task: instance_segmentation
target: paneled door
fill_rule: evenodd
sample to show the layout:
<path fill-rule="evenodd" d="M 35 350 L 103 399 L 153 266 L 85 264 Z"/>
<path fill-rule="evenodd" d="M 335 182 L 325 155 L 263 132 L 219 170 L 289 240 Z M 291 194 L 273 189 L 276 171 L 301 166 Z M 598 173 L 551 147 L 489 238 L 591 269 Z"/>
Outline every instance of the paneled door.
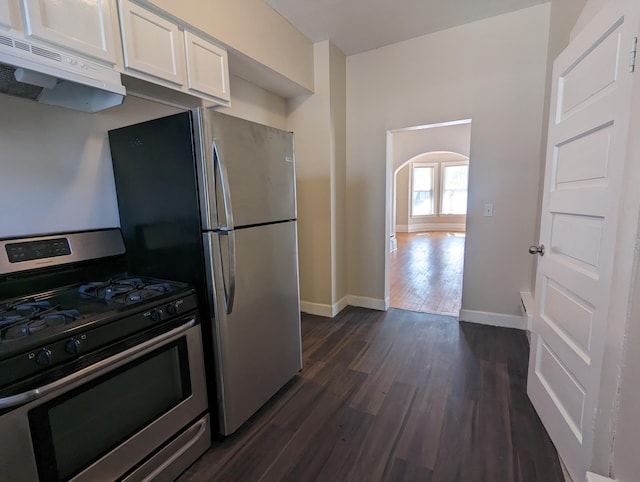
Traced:
<path fill-rule="evenodd" d="M 638 25 L 635 0 L 612 0 L 571 42 L 565 51 L 556 59 L 554 65 L 539 252 L 534 315 L 527 393 L 575 482 L 584 482 L 586 471 L 590 469 L 594 435 L 594 420 L 597 408 L 613 276 L 616 237 L 619 228 L 633 70 L 630 60 Z"/>

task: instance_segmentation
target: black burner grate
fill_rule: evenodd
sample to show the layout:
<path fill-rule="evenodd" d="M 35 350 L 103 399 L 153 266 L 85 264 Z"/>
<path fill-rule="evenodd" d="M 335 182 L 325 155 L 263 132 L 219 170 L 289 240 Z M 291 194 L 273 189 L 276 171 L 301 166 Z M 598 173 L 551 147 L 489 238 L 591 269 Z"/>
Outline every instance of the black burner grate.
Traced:
<path fill-rule="evenodd" d="M 0 343 L 6 342 L 35 334 L 47 328 L 64 325 L 80 318 L 80 311 L 73 309 L 62 309 L 60 305 L 52 305 L 46 301 L 21 301 L 20 303 L 14 304 L 10 304 L 0 307 Z"/>
<path fill-rule="evenodd" d="M 93 282 L 83 285 L 79 288 L 79 292 L 91 296 L 124 304 L 133 304 L 152 297 L 167 293 L 172 289 L 169 283 L 144 282 L 139 278 L 123 278 L 119 279 L 112 279 L 102 282 Z"/>

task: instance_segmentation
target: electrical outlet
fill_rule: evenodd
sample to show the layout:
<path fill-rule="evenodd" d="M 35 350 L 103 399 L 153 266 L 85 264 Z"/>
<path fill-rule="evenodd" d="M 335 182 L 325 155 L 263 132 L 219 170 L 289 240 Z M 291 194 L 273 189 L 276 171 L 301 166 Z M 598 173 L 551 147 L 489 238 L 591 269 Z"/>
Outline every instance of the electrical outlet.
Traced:
<path fill-rule="evenodd" d="M 484 205 L 484 211 L 483 213 L 484 217 L 492 217 L 493 215 L 493 204 L 489 203 Z"/>

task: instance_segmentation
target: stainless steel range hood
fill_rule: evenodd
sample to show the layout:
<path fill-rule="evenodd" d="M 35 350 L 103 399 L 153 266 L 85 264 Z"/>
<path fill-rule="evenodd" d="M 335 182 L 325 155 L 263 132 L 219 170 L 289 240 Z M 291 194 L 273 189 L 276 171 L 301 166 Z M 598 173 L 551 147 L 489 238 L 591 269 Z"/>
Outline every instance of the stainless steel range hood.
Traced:
<path fill-rule="evenodd" d="M 121 83 L 120 74 L 112 69 L 85 59 L 31 41 L 0 33 L 0 93 L 28 98 L 41 103 L 69 108 L 86 112 L 95 112 L 119 105 L 124 101 L 125 89 Z"/>

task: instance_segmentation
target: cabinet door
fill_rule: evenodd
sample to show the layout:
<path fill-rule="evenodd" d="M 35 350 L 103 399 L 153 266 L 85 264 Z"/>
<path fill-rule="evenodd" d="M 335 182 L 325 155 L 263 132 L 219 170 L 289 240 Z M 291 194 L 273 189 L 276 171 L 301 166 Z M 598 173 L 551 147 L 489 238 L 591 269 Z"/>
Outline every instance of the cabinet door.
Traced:
<path fill-rule="evenodd" d="M 9 8 L 8 0 L 0 0 L 0 27 L 7 27 L 5 28 L 11 27 L 11 20 Z"/>
<path fill-rule="evenodd" d="M 113 23 L 115 11 L 113 0 L 22 0 L 24 11 L 26 34 L 32 37 L 112 63 L 116 62 Z"/>
<path fill-rule="evenodd" d="M 135 4 L 125 1 L 121 1 L 121 20 L 124 54 L 124 64 L 126 69 L 130 69 L 153 76 L 179 86 L 183 86 L 185 82 L 184 42 L 183 33 L 175 24 Z"/>
<path fill-rule="evenodd" d="M 229 83 L 228 63 L 226 51 L 186 30 L 185 35 L 187 63 L 188 89 L 193 92 L 215 97 L 228 102 L 230 100 Z"/>

